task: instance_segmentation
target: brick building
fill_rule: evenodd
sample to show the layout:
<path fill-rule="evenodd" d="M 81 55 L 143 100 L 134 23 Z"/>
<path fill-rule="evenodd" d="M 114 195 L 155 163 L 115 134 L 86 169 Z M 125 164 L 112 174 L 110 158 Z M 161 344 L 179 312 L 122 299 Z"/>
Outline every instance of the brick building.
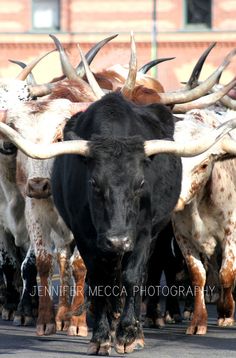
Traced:
<path fill-rule="evenodd" d="M 130 50 L 129 37 L 130 30 L 134 30 L 137 47 L 138 61 L 140 66 L 147 62 L 153 57 L 177 57 L 173 60 L 159 65 L 157 72 L 157 77 L 164 85 L 167 90 L 176 89 L 181 81 L 186 81 L 198 57 L 211 42 L 216 41 L 217 45 L 212 51 L 205 67 L 201 78 L 207 77 L 230 50 L 236 47 L 236 0 L 104 0 L 0 0 L 0 76 L 5 77 L 15 77 L 19 71 L 17 66 L 8 62 L 8 59 L 17 59 L 28 63 L 38 55 L 55 47 L 48 34 L 53 33 L 57 36 L 67 49 L 73 64 L 77 64 L 80 60 L 76 44 L 79 42 L 84 51 L 88 50 L 94 43 L 113 33 L 119 33 L 118 37 L 110 43 L 98 54 L 91 67 L 96 70 L 118 63 L 127 64 Z M 58 54 L 53 53 L 41 62 L 34 71 L 38 83 L 48 81 L 61 73 Z M 222 81 L 226 82 L 232 78 L 236 72 L 236 58 L 224 73 Z"/>

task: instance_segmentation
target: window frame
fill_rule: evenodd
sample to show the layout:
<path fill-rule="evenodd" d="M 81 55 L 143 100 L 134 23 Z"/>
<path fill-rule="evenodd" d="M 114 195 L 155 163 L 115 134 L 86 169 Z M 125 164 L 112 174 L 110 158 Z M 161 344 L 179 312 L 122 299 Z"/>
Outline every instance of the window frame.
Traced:
<path fill-rule="evenodd" d="M 35 0 L 31 0 L 31 31 L 34 32 L 41 33 L 56 32 L 60 32 L 61 30 L 61 0 L 54 0 L 58 3 L 57 10 L 57 15 L 56 13 L 57 19 L 58 27 L 38 27 L 38 28 L 34 26 L 34 14 L 36 10 L 36 7 Z M 43 0 L 45 1 L 47 0 Z"/>
<path fill-rule="evenodd" d="M 187 1 L 189 0 L 183 0 L 183 22 L 183 27 L 185 31 L 191 31 L 195 32 L 200 31 L 212 31 L 212 14 L 213 2 L 212 0 L 208 0 L 210 1 L 210 11 L 211 15 L 210 22 L 210 26 L 209 26 L 205 23 L 195 23 L 197 24 L 189 23 L 187 22 L 188 16 L 187 11 L 188 13 L 188 8 Z"/>

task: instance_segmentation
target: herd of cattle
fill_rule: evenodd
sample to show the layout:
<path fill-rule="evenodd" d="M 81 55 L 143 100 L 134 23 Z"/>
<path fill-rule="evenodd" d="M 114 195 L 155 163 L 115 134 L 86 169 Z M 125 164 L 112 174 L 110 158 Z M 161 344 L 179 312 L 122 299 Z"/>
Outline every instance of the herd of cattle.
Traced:
<path fill-rule="evenodd" d="M 190 323 L 187 329 L 187 334 L 205 334 L 207 330 L 207 314 L 204 291 L 208 277 L 219 292 L 217 306 L 219 327 L 234 325 L 234 305 L 233 292 L 236 275 L 236 172 L 235 166 L 236 144 L 233 130 L 236 126 L 235 78 L 225 86 L 219 84 L 220 76 L 236 54 L 235 49 L 230 52 L 216 70 L 202 83 L 199 78 L 203 64 L 215 44 L 211 45 L 200 57 L 187 83 L 179 90 L 167 93 L 156 79 L 146 74 L 151 67 L 169 58 L 152 61 L 138 70 L 134 38 L 131 34 L 131 53 L 129 67 L 116 65 L 96 73 L 91 72 L 89 65 L 103 46 L 117 35 L 108 38 L 98 43 L 84 56 L 80 48 L 81 63 L 74 69 L 60 42 L 54 35 L 50 35 L 59 54 L 63 72 L 62 76 L 42 85 L 36 83 L 31 71 L 45 55 L 41 56 L 28 65 L 18 61 L 12 61 L 23 67 L 16 79 L 0 79 L 0 297 L 2 319 L 13 319 L 14 325 L 31 325 L 36 321 L 36 335 L 50 335 L 59 330 L 67 330 L 69 335 L 87 336 L 88 330 L 86 320 L 86 309 L 90 309 L 93 316 L 93 331 L 87 354 L 109 355 L 112 344 L 118 353 L 130 353 L 145 346 L 142 325 L 142 287 L 158 287 L 161 274 L 164 270 L 168 286 L 176 285 L 176 272 L 184 270 L 194 292 L 194 307 Z M 161 325 L 157 295 L 146 298 L 146 324 Z M 59 264 L 60 292 L 56 315 L 50 290 L 55 261 Z M 181 316 L 176 298 L 170 297 L 166 309 L 170 319 L 178 320 Z M 108 288 L 117 288 L 119 294 L 108 294 Z M 72 299 L 68 288 L 73 284 L 75 294 Z"/>

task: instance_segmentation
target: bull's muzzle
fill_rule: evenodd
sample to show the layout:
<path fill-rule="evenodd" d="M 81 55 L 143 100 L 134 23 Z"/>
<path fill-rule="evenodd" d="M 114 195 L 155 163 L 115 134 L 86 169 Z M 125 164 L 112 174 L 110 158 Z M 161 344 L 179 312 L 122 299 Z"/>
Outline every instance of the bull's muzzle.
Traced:
<path fill-rule="evenodd" d="M 102 245 L 105 250 L 107 251 L 118 252 L 123 253 L 131 251 L 133 248 L 133 241 L 131 237 L 129 236 L 109 236 L 105 238 L 104 239 Z"/>
<path fill-rule="evenodd" d="M 45 199 L 51 196 L 51 189 L 50 180 L 46 178 L 32 178 L 34 179 L 29 179 L 26 186 L 26 195 L 31 198 L 41 199 Z"/>

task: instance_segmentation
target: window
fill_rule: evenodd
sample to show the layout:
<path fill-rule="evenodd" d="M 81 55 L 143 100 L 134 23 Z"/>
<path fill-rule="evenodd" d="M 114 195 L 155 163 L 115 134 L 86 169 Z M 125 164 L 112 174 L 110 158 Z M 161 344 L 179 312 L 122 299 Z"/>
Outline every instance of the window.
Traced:
<path fill-rule="evenodd" d="M 32 22 L 32 26 L 34 30 L 59 30 L 60 28 L 60 0 L 33 0 L 32 7 L 33 11 Z"/>
<path fill-rule="evenodd" d="M 194 29 L 211 28 L 211 0 L 185 0 L 186 14 L 186 27 Z"/>

